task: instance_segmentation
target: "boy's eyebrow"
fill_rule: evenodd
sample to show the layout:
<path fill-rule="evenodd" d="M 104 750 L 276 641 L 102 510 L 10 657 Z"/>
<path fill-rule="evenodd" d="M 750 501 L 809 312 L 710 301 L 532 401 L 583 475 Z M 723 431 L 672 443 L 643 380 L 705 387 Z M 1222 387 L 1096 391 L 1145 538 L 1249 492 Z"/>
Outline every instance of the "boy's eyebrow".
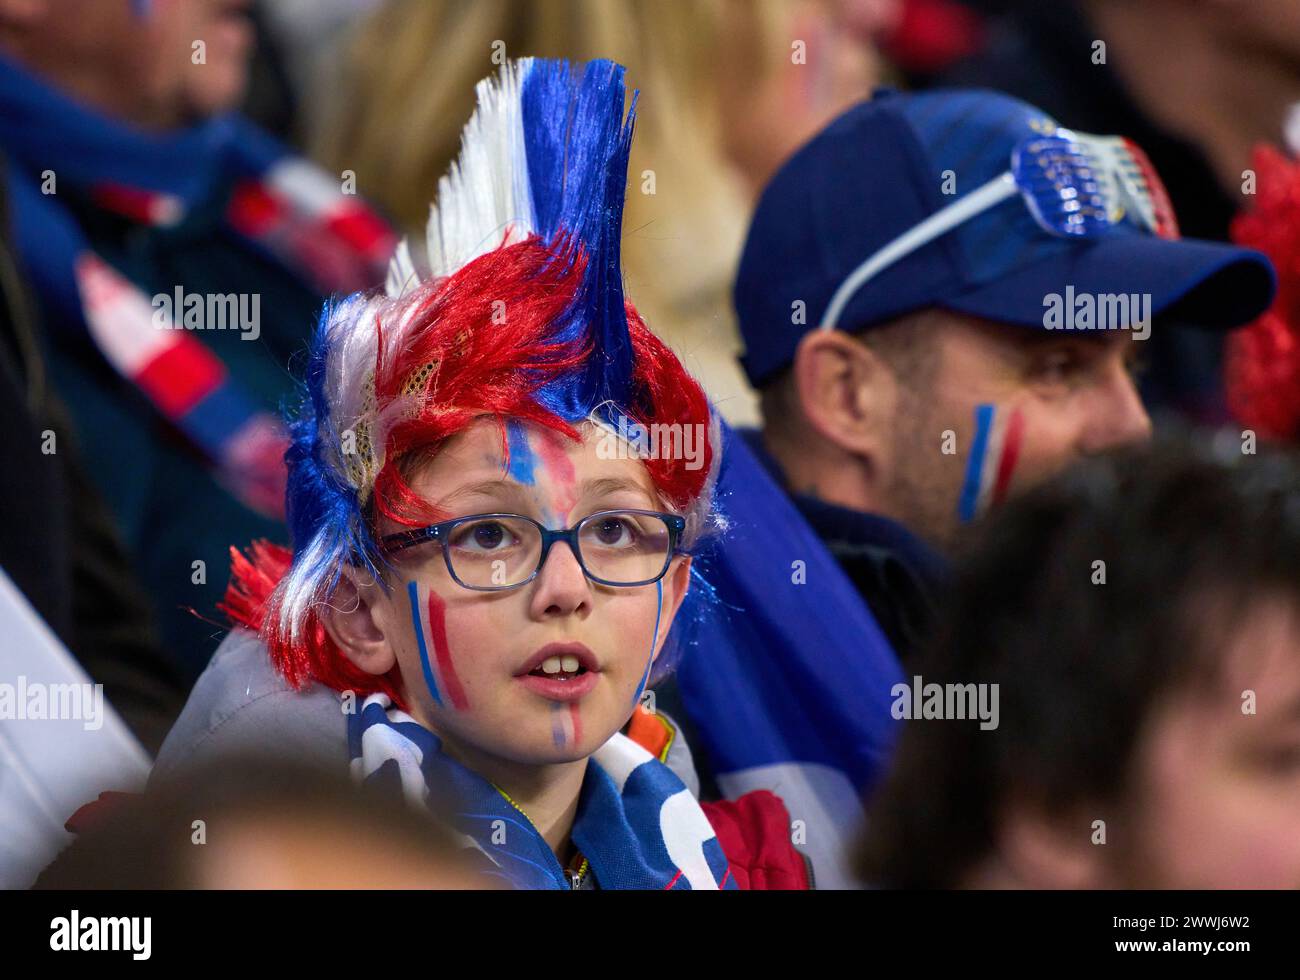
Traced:
<path fill-rule="evenodd" d="M 587 481 L 582 484 L 582 495 L 596 497 L 619 492 L 630 492 L 638 494 L 646 498 L 652 506 L 657 506 L 658 502 L 653 497 L 641 484 L 631 479 L 618 477 L 605 477 Z"/>
<path fill-rule="evenodd" d="M 505 496 L 517 500 L 526 495 L 526 488 L 516 481 L 505 479 L 491 479 L 464 485 L 455 489 L 433 502 L 432 506 L 439 511 L 445 511 L 449 505 L 463 498 L 475 496 Z M 645 487 L 631 479 L 619 477 L 603 477 L 585 481 L 580 486 L 581 496 L 591 498 L 621 492 L 635 493 L 644 498 L 652 510 L 660 504 Z"/>
<path fill-rule="evenodd" d="M 440 510 L 445 508 L 448 504 L 461 498 L 475 495 L 494 496 L 505 494 L 516 498 L 523 487 L 511 480 L 496 479 L 477 482 L 459 487 L 440 498 L 434 503 L 434 507 Z"/>

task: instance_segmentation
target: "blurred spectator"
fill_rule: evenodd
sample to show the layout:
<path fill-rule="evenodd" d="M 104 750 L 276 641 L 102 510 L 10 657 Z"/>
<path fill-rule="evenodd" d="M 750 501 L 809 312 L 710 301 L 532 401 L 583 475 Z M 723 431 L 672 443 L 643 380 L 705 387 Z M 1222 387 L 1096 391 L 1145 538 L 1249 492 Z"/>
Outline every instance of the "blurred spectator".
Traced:
<path fill-rule="evenodd" d="M 1300 443 L 1300 261 L 1300 161 L 1265 143 L 1257 149 L 1252 167 L 1258 176 L 1258 195 L 1252 208 L 1235 219 L 1232 230 L 1234 241 L 1267 253 L 1278 271 L 1278 295 L 1272 309 L 1230 339 L 1225 364 L 1225 381 L 1229 404 L 1235 418 L 1260 438 Z"/>
<path fill-rule="evenodd" d="M 1166 181 L 1184 235 L 1226 241 L 1230 219 L 1243 203 L 1243 172 L 1251 166 L 1250 152 L 1258 142 L 1281 143 L 1289 108 L 1300 96 L 1300 6 L 1288 0 L 986 0 L 966 0 L 972 6 L 990 14 L 983 50 L 930 78 L 933 84 L 991 87 L 1031 101 L 1079 130 L 1126 135 L 1144 148 Z M 1192 422 L 1214 425 L 1227 419 L 1220 380 L 1223 338 L 1211 332 L 1178 332 L 1154 337 L 1143 392 L 1155 409 L 1170 409 Z"/>
<path fill-rule="evenodd" d="M 394 241 L 386 227 L 337 180 L 305 164 L 229 109 L 243 94 L 251 36 L 241 0 L 0 0 L 0 144 L 11 160 L 8 177 L 16 249 L 32 282 L 48 341 L 51 382 L 67 402 L 84 451 L 86 472 L 106 497 L 153 604 L 168 656 L 194 677 L 214 649 L 217 632 L 187 610 L 214 610 L 222 584 L 230 543 L 261 535 L 282 536 L 284 438 L 273 414 L 289 387 L 286 363 L 302 346 L 324 295 L 378 284 Z"/>
<path fill-rule="evenodd" d="M 184 778 L 153 784 L 145 795 L 112 794 L 81 809 L 68 824 L 79 836 L 39 877 L 36 889 L 407 889 L 484 888 L 482 876 L 471 874 L 451 833 L 426 814 L 411 809 L 402 801 L 356 787 L 344 774 L 229 756 L 188 772 Z"/>
<path fill-rule="evenodd" d="M 69 649 L 150 753 L 156 752 L 184 703 L 184 687 L 160 650 L 147 601 L 133 573 L 113 521 L 83 467 L 63 409 L 49 385 L 40 331 L 10 239 L 7 203 L 0 178 L 0 430 L 5 433 L 0 448 L 0 564 L 51 629 Z"/>
<path fill-rule="evenodd" d="M 471 113 L 473 84 L 508 56 L 611 58 L 628 66 L 629 85 L 642 89 L 630 173 L 623 252 L 628 291 L 652 329 L 675 347 L 730 421 L 755 422 L 757 404 L 733 362 L 738 346 L 726 297 L 752 197 L 786 155 L 837 113 L 868 93 L 882 69 L 870 42 L 876 1 L 847 4 L 834 0 L 695 0 L 688 2 L 578 0 L 391 0 L 361 27 L 341 76 L 340 109 L 320 133 L 319 154 L 329 167 L 357 171 L 360 189 L 384 205 L 404 228 L 423 233 L 430 194 L 457 151 L 461 126 Z"/>
<path fill-rule="evenodd" d="M 915 666 L 916 681 L 898 691 L 904 730 L 890 774 L 872 802 L 859 870 L 866 881 L 886 887 L 1167 888 L 1300 888 L 1300 464 L 1294 456 L 1241 455 L 1223 463 L 1169 448 L 1146 456 L 1097 460 L 1026 496 L 998 515 L 957 576 L 955 595 L 935 644 Z M 917 718 L 920 684 L 940 686 L 945 704 L 969 704 L 968 694 L 948 695 L 948 685 L 966 685 L 994 707 L 992 727 L 940 705 Z"/>

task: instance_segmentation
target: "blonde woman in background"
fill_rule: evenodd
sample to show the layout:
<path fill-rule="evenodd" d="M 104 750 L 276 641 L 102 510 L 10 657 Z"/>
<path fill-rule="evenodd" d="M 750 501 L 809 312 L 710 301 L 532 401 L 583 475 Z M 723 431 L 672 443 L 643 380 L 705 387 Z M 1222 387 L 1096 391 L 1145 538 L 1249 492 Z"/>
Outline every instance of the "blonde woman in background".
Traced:
<path fill-rule="evenodd" d="M 318 155 L 330 168 L 355 171 L 359 192 L 386 207 L 399 225 L 415 233 L 426 224 L 429 195 L 459 149 L 459 132 L 471 113 L 473 84 L 507 57 L 612 58 L 628 66 L 629 85 L 643 90 L 629 175 L 623 257 L 627 287 L 651 327 L 675 348 L 732 424 L 758 424 L 757 402 L 735 360 L 740 349 L 729 298 L 732 276 L 755 196 L 785 156 L 842 109 L 868 93 L 880 71 L 870 40 L 871 12 L 893 8 L 880 0 L 389 0 L 359 27 L 344 58 L 335 106 L 315 140 Z"/>

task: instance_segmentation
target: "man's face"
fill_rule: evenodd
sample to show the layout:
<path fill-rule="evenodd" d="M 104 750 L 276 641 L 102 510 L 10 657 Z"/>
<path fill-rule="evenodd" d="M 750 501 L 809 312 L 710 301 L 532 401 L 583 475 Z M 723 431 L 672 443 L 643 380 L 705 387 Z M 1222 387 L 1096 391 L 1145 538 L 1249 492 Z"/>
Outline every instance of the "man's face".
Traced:
<path fill-rule="evenodd" d="M 1133 381 L 1133 368 L 1143 344 L 1126 332 L 1094 335 L 1063 335 L 936 313 L 937 319 L 927 341 L 934 344 L 933 356 L 921 379 L 898 378 L 900 389 L 884 443 L 889 447 L 881 461 L 885 485 L 880 509 L 943 548 L 952 544 L 962 525 L 1002 500 L 1040 482 L 1083 457 L 1146 440 L 1152 428 Z"/>
<path fill-rule="evenodd" d="M 5 51 L 79 100 L 113 116 L 144 126 L 171 126 L 234 107 L 246 89 L 253 34 L 247 15 L 252 0 L 0 0 L 0 40 Z"/>
<path fill-rule="evenodd" d="M 1222 677 L 1206 690 L 1183 694 L 1163 705 L 1148 725 L 1134 770 L 1136 828 L 1119 873 L 1133 887 L 1207 889 L 1234 888 L 1300 888 L 1300 612 L 1293 602 L 1263 601 L 1241 618 L 1242 627 L 1232 640 Z"/>

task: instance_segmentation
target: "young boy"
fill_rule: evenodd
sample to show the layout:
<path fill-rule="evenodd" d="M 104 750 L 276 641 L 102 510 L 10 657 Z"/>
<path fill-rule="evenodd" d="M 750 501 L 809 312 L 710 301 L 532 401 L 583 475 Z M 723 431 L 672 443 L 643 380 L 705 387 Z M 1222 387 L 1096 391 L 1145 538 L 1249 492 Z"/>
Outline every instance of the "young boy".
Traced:
<path fill-rule="evenodd" d="M 625 121 L 621 67 L 526 60 L 506 66 L 497 80 L 481 83 L 459 162 L 442 182 L 428 237 L 429 276 L 421 279 L 406 247 L 398 251 L 385 297 L 351 297 L 323 317 L 307 370 L 308 396 L 288 456 L 292 554 L 257 545 L 250 561 L 238 557 L 227 609 L 238 623 L 259 630 L 280 673 L 295 687 L 317 682 L 357 700 L 347 722 L 352 770 L 366 782 L 389 782 L 457 830 L 481 855 L 483 873 L 519 887 L 733 888 L 738 883 L 808 885 L 807 869 L 791 846 L 785 809 L 770 793 L 705 810 L 659 757 L 663 728 L 634 710 L 660 659 L 691 580 L 691 547 L 714 526 L 712 494 L 718 465 L 719 429 L 703 391 L 623 298 L 618 254 L 634 104 Z M 710 815 L 733 852 L 730 865 Z"/>

